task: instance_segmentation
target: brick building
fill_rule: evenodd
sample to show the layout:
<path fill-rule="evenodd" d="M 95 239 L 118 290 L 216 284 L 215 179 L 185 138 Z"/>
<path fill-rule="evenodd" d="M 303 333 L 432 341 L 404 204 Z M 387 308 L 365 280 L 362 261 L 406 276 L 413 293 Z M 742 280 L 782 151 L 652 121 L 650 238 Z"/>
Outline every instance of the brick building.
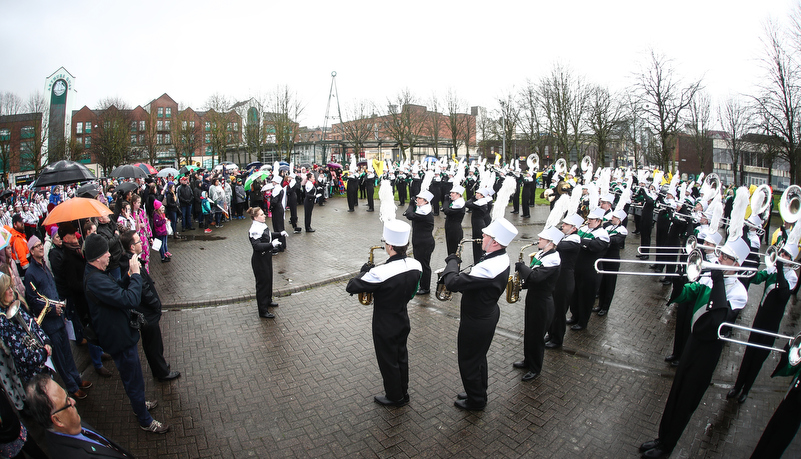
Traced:
<path fill-rule="evenodd" d="M 8 174 L 34 170 L 33 160 L 35 156 L 33 152 L 36 148 L 36 137 L 41 136 L 43 113 L 26 113 L 13 115 L 0 116 L 0 173 L 3 183 L 7 183 Z"/>

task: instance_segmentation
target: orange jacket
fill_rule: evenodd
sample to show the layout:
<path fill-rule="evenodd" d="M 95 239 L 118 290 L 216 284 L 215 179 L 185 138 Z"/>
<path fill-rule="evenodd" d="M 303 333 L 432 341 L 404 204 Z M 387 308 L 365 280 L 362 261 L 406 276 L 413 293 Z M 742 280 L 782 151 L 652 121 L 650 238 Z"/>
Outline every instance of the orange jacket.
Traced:
<path fill-rule="evenodd" d="M 20 265 L 23 269 L 27 269 L 29 261 L 28 258 L 29 251 L 27 245 L 27 240 L 24 233 L 21 233 L 12 227 L 6 225 L 3 227 L 11 233 L 10 245 L 12 249 L 12 256 L 15 261 L 20 263 Z"/>

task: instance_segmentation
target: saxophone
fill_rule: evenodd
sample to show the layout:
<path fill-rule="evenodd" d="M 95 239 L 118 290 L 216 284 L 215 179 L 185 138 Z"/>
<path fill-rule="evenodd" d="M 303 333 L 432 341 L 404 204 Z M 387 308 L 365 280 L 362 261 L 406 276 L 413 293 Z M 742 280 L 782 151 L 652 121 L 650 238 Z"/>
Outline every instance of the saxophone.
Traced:
<path fill-rule="evenodd" d="M 373 294 L 366 292 L 359 292 L 358 295 L 359 302 L 363 305 L 368 305 L 372 304 L 373 300 Z M 385 246 L 382 245 L 370 247 L 369 251 L 368 264 L 374 267 L 374 250 L 383 248 Z"/>
<path fill-rule="evenodd" d="M 452 292 L 447 289 L 442 278 L 442 274 L 445 268 L 441 268 L 435 271 L 438 277 L 437 284 L 435 295 L 438 300 L 442 301 L 446 301 L 450 300 L 452 296 Z M 460 241 L 455 254 L 459 258 L 464 244 L 470 242 L 480 242 L 483 240 L 478 238 L 474 239 L 469 238 L 465 238 Z"/>
<path fill-rule="evenodd" d="M 506 292 L 506 301 L 509 303 L 515 303 L 519 300 L 521 287 L 521 283 L 520 274 L 516 269 L 514 274 L 509 276 L 507 283 Z M 536 244 L 533 243 L 522 246 L 520 250 L 518 262 L 523 262 L 523 251 L 527 248 Z"/>
<path fill-rule="evenodd" d="M 55 306 L 59 306 L 62 308 L 64 308 L 67 302 L 52 300 L 39 293 L 34 284 L 32 282 L 28 284 L 33 288 L 33 290 L 41 299 L 44 303 L 42 310 L 36 319 L 35 318 L 37 325 L 41 325 L 45 317 L 50 310 Z"/>

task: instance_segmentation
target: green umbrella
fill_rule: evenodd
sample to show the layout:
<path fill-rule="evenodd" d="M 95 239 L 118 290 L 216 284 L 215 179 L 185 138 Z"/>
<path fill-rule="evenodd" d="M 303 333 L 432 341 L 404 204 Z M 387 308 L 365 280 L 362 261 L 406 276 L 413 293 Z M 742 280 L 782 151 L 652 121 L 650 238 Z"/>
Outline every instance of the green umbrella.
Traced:
<path fill-rule="evenodd" d="M 257 179 L 262 180 L 268 177 L 270 177 L 271 173 L 270 171 L 257 171 L 250 175 L 246 180 L 244 186 L 245 191 L 250 190 L 252 182 Z"/>

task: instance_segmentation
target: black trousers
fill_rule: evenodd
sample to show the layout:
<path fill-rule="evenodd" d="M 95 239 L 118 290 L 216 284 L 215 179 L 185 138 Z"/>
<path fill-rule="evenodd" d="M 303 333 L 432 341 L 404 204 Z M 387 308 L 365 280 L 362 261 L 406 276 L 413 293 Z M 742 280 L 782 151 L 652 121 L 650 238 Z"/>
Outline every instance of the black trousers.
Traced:
<path fill-rule="evenodd" d="M 781 457 L 796 435 L 801 424 L 801 388 L 793 388 L 779 405 L 767 425 L 751 457 L 753 459 L 777 458 Z"/>
<path fill-rule="evenodd" d="M 554 303 L 554 316 L 548 331 L 551 342 L 561 345 L 563 341 L 566 330 L 566 316 L 573 294 L 575 284 L 574 271 L 572 270 L 561 271 L 559 279 L 553 293 Z"/>
<path fill-rule="evenodd" d="M 367 185 L 365 188 L 367 200 L 368 209 L 370 210 L 374 210 L 374 189 L 375 189 L 374 185 Z"/>
<path fill-rule="evenodd" d="M 259 314 L 265 314 L 269 312 L 268 307 L 272 300 L 273 275 L 272 262 L 272 257 L 271 253 L 262 254 L 255 251 L 252 255 L 251 262 L 256 282 L 256 297 L 258 310 Z"/>
<path fill-rule="evenodd" d="M 608 311 L 612 302 L 616 288 L 617 274 L 603 274 L 601 277 L 599 291 L 599 306 L 601 310 Z M 612 262 L 603 262 L 603 269 L 609 271 L 619 271 L 620 263 Z"/>
<path fill-rule="evenodd" d="M 311 228 L 312 212 L 314 207 L 315 199 L 314 195 L 307 195 L 304 201 L 304 223 L 307 230 Z"/>
<path fill-rule="evenodd" d="M 407 343 L 410 327 L 407 325 L 395 333 L 389 334 L 375 328 L 373 330 L 373 338 L 377 360 L 383 381 L 386 397 L 391 400 L 395 401 L 403 399 L 408 393 L 409 372 Z"/>
<path fill-rule="evenodd" d="M 149 322 L 140 328 L 140 333 L 142 341 L 142 346 L 153 376 L 157 378 L 165 377 L 170 373 L 170 368 L 163 356 L 164 349 L 162 336 L 159 321 Z"/>
<path fill-rule="evenodd" d="M 528 292 L 526 299 L 524 323 L 524 359 L 530 371 L 537 373 L 541 372 L 544 358 L 545 344 L 544 336 L 549 325 L 552 321 L 554 316 L 554 304 L 552 296 L 541 298 L 534 298 L 528 299 L 532 292 Z"/>
<path fill-rule="evenodd" d="M 431 257 L 435 247 L 433 242 L 430 244 L 413 244 L 414 259 L 420 262 L 422 266 L 422 274 L 420 279 L 419 290 L 430 290 L 430 283 L 432 272 L 430 264 Z"/>
<path fill-rule="evenodd" d="M 484 319 L 477 319 L 462 314 L 457 337 L 457 348 L 459 369 L 464 389 L 467 394 L 469 404 L 475 406 L 483 406 L 487 403 L 488 373 L 487 354 L 492 342 L 500 315 L 500 310 L 496 303 L 493 313 Z"/>
<path fill-rule="evenodd" d="M 590 318 L 601 275 L 596 272 L 593 265 L 590 265 L 589 269 L 585 268 L 575 270 L 575 285 L 581 287 L 574 290 L 574 296 L 571 305 L 571 310 L 578 324 L 586 329 Z"/>
<path fill-rule="evenodd" d="M 682 355 L 691 330 L 691 315 L 693 304 L 692 302 L 686 302 L 682 303 L 678 303 L 676 310 L 676 321 L 674 333 L 673 355 L 680 359 Z"/>

